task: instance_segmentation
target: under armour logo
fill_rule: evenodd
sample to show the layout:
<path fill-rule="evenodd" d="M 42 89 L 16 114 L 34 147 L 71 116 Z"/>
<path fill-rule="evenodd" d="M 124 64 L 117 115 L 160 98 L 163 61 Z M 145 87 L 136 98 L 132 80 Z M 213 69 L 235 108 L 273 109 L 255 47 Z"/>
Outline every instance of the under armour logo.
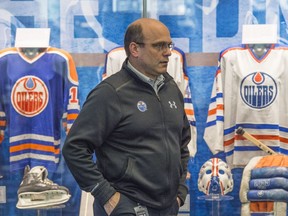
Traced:
<path fill-rule="evenodd" d="M 173 108 L 177 109 L 177 106 L 175 101 L 170 102 L 172 101 L 168 101 L 168 102 L 170 106 L 170 108 L 172 108 L 173 110 Z"/>

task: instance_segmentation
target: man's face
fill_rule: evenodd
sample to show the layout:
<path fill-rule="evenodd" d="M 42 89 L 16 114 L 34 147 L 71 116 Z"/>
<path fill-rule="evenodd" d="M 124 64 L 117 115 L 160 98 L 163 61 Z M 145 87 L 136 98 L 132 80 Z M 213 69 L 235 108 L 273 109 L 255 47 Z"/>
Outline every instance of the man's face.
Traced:
<path fill-rule="evenodd" d="M 169 31 L 166 27 L 159 25 L 161 26 L 150 26 L 143 29 L 144 39 L 143 43 L 138 43 L 139 49 L 138 56 L 138 60 L 137 62 L 138 66 L 137 68 L 139 71 L 152 78 L 154 78 L 159 75 L 167 72 L 167 68 L 169 59 L 167 58 L 171 55 L 171 51 L 169 47 L 173 46 Z"/>

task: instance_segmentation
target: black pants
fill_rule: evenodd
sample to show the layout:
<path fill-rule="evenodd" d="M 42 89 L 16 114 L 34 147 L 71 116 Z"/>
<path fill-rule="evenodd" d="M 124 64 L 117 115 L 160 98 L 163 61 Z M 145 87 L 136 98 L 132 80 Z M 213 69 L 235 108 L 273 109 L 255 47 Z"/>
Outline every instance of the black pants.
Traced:
<path fill-rule="evenodd" d="M 136 216 L 134 209 L 134 207 L 138 206 L 137 202 L 133 201 L 124 195 L 122 193 L 120 196 L 120 201 L 112 212 L 110 216 Z M 179 209 L 177 200 L 176 199 L 172 206 L 168 208 L 163 210 L 158 210 L 147 207 L 149 215 L 150 216 L 177 216 Z M 94 212 L 94 216 L 107 216 L 107 215 L 102 205 L 101 207 L 98 202 L 94 201 L 93 208 Z"/>

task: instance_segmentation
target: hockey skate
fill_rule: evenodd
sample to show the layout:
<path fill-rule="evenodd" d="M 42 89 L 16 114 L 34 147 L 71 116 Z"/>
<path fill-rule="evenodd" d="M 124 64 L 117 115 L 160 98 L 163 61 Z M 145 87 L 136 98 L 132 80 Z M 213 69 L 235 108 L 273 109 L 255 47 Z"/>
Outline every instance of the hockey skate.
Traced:
<path fill-rule="evenodd" d="M 16 207 L 20 209 L 37 208 L 44 208 L 59 205 L 64 203 L 68 201 L 71 195 L 70 195 L 69 191 L 66 187 L 60 186 L 47 178 L 48 174 L 47 169 L 43 166 L 36 166 L 31 169 L 28 165 L 25 167 L 23 179 L 19 187 L 18 192 L 18 201 Z"/>

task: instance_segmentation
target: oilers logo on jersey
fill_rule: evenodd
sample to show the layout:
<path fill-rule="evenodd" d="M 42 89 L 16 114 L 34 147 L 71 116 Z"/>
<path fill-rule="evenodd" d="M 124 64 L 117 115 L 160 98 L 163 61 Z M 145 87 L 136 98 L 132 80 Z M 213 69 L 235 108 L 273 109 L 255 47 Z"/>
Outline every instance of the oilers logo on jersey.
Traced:
<path fill-rule="evenodd" d="M 244 167 L 248 163 L 250 159 L 256 156 L 263 156 L 267 154 L 259 148 L 246 139 L 241 138 L 236 132 L 237 128 L 241 127 L 248 131 L 251 135 L 278 153 L 288 154 L 288 120 L 286 115 L 288 108 L 287 92 L 288 88 L 285 84 L 288 80 L 288 75 L 286 70 L 288 59 L 288 47 L 283 45 L 275 44 L 271 45 L 265 54 L 259 58 L 248 45 L 243 44 L 238 46 L 230 47 L 220 52 L 219 59 L 219 66 L 216 70 L 211 96 L 204 135 L 204 139 L 213 154 L 225 151 L 226 161 L 232 169 L 236 167 Z"/>
<path fill-rule="evenodd" d="M 269 74 L 262 72 L 255 72 L 246 76 L 242 81 L 240 87 L 240 92 L 243 102 L 252 108 L 261 109 L 266 107 L 273 103 L 277 95 L 277 86 L 275 81 Z"/>
<path fill-rule="evenodd" d="M 27 117 L 31 117 L 35 116 L 40 113 L 44 110 L 48 103 L 49 97 L 47 88 L 45 84 L 42 80 L 35 76 L 26 76 L 17 80 L 12 89 L 11 98 L 11 102 L 13 107 L 18 113 Z"/>
<path fill-rule="evenodd" d="M 32 167 L 45 165 L 45 168 L 50 172 L 55 172 L 58 166 L 61 155 L 61 140 L 63 132 L 68 133 L 80 110 L 80 106 L 78 96 L 78 76 L 73 58 L 70 54 L 63 50 L 54 47 L 50 47 L 42 51 L 39 55 L 32 59 L 27 58 L 21 50 L 15 47 L 5 49 L 0 51 L 0 146 L 6 135 L 9 141 L 2 144 L 9 145 L 9 154 L 4 160 L 9 159 L 10 171 L 21 170 L 27 165 Z"/>

